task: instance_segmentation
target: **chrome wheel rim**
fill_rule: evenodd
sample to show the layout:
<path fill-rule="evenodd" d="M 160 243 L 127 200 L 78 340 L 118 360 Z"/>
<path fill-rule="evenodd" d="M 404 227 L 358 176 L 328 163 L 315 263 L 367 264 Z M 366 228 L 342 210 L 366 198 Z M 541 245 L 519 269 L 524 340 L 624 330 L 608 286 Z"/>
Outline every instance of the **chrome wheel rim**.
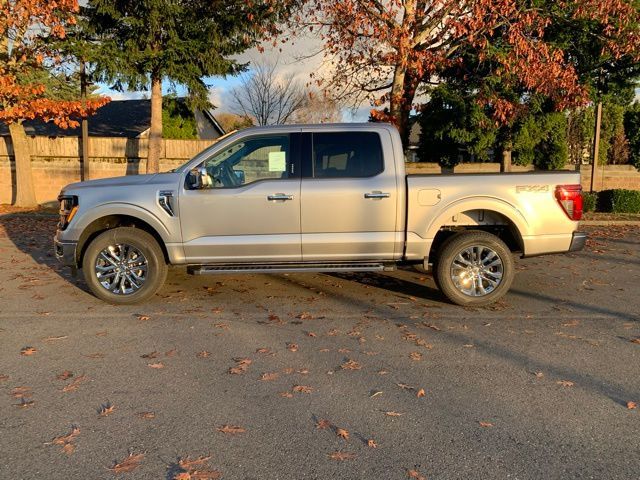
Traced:
<path fill-rule="evenodd" d="M 496 251 L 484 245 L 473 245 L 462 250 L 456 255 L 452 263 L 450 275 L 453 282 L 457 290 L 466 295 L 474 297 L 480 297 L 488 295 L 494 291 L 500 284 L 502 280 L 504 272 L 504 267 L 502 259 Z"/>
<path fill-rule="evenodd" d="M 134 293 L 141 289 L 146 281 L 148 264 L 147 260 L 140 250 L 132 245 L 119 243 L 120 244 L 110 245 L 104 249 L 99 253 L 95 263 L 95 274 L 98 281 L 102 287 L 114 294 L 121 295 L 129 295 Z"/>

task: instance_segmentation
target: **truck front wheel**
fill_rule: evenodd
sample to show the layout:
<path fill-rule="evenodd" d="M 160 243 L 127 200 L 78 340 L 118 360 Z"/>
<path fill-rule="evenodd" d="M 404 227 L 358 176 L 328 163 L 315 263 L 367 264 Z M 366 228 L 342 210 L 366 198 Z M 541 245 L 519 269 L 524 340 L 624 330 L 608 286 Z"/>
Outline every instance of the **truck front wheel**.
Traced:
<path fill-rule="evenodd" d="M 455 304 L 463 306 L 482 306 L 490 304 L 501 298 L 509 289 L 513 280 L 514 272 L 514 264 L 511 252 L 504 242 L 494 235 L 481 231 L 465 231 L 452 236 L 442 245 L 435 268 L 434 276 L 438 285 L 445 296 Z"/>
<path fill-rule="evenodd" d="M 109 303 L 125 305 L 143 302 L 153 296 L 164 283 L 167 273 L 167 267 L 162 250 L 153 236 L 143 230 L 127 227 L 119 227 L 104 232 L 99 235 L 90 243 L 85 252 L 82 263 L 83 275 L 91 291 L 99 298 Z"/>

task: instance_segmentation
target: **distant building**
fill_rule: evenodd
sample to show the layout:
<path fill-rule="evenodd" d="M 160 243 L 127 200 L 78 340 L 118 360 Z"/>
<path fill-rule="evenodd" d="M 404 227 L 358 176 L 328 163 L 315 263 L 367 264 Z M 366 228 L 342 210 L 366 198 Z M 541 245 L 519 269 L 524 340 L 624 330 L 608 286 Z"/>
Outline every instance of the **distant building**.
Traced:
<path fill-rule="evenodd" d="M 100 137 L 146 138 L 149 134 L 151 115 L 151 102 L 148 98 L 139 100 L 128 100 L 112 101 L 97 111 L 95 115 L 89 117 L 89 136 Z M 58 127 L 52 122 L 44 122 L 40 120 L 24 121 L 24 125 L 27 135 L 34 136 L 61 137 L 77 137 L 81 135 L 81 127 L 64 130 Z M 225 134 L 224 130 L 215 118 L 211 110 L 197 110 L 194 115 L 199 139 L 214 140 Z M 9 136 L 8 126 L 0 122 L 0 136 Z"/>

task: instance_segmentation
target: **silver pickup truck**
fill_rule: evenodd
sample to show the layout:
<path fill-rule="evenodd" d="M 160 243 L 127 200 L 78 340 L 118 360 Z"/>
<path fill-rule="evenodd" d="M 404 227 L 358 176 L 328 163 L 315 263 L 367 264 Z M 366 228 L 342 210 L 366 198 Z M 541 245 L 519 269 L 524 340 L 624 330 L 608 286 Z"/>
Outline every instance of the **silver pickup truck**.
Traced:
<path fill-rule="evenodd" d="M 514 253 L 522 257 L 581 250 L 587 236 L 576 231 L 582 214 L 582 196 L 578 172 L 507 174 L 406 175 L 402 143 L 396 129 L 387 124 L 369 123 L 252 128 L 227 136 L 179 168 L 167 173 L 96 180 L 68 185 L 60 194 L 60 222 L 55 238 L 55 254 L 65 265 L 82 269 L 88 286 L 97 297 L 114 304 L 132 304 L 149 299 L 164 283 L 169 265 L 185 266 L 191 274 L 371 271 L 390 271 L 401 265 L 418 265 L 433 271 L 435 282 L 447 298 L 459 305 L 484 305 L 496 301 L 509 290 L 514 274 Z"/>

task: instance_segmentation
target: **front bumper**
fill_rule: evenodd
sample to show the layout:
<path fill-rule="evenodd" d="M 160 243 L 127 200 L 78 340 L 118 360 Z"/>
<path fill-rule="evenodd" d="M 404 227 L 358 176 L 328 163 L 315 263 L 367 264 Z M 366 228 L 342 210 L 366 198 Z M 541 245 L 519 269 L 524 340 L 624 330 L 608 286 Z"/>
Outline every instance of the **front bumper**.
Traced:
<path fill-rule="evenodd" d="M 574 232 L 571 243 L 569 249 L 570 252 L 582 250 L 584 248 L 588 235 L 583 232 Z"/>
<path fill-rule="evenodd" d="M 54 238 L 54 249 L 56 258 L 65 266 L 77 267 L 76 256 L 77 242 L 62 241 L 58 239 L 58 234 Z"/>

